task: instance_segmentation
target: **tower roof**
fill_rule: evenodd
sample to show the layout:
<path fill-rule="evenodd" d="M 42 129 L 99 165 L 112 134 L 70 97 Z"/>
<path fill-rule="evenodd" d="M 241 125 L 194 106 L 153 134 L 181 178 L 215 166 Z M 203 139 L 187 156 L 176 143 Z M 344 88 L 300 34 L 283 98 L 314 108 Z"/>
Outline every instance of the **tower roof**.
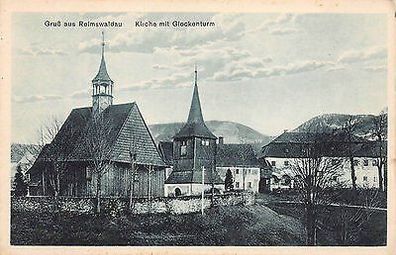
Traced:
<path fill-rule="evenodd" d="M 109 76 L 107 70 L 104 55 L 105 42 L 104 41 L 104 34 L 102 31 L 102 54 L 101 61 L 98 73 L 97 74 L 93 80 L 94 81 L 108 81 L 113 82 Z"/>
<path fill-rule="evenodd" d="M 175 136 L 174 138 L 193 137 L 200 137 L 207 138 L 216 139 L 216 137 L 207 127 L 204 121 L 200 102 L 198 89 L 197 82 L 197 71 L 195 68 L 195 80 L 192 99 L 189 113 L 188 118 L 186 123 Z"/>

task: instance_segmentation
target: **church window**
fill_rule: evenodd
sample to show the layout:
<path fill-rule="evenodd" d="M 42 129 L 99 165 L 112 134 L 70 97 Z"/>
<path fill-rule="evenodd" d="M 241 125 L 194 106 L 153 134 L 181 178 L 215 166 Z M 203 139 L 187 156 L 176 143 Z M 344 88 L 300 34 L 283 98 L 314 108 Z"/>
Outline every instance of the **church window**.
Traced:
<path fill-rule="evenodd" d="M 284 161 L 284 166 L 288 166 L 289 165 L 289 161 L 285 160 L 287 161 Z"/>
<path fill-rule="evenodd" d="M 373 166 L 377 166 L 378 164 L 378 163 L 377 159 L 374 159 L 372 163 Z"/>
<path fill-rule="evenodd" d="M 367 176 L 363 176 L 363 181 L 367 181 L 368 177 L 367 179 Z"/>
<path fill-rule="evenodd" d="M 205 139 L 202 139 L 201 142 L 202 145 L 205 146 L 209 146 L 209 140 Z"/>
<path fill-rule="evenodd" d="M 364 162 L 364 166 L 368 166 L 368 159 L 365 159 Z"/>
<path fill-rule="evenodd" d="M 239 182 L 236 182 L 235 184 L 236 188 L 239 188 L 240 184 L 239 186 Z"/>
<path fill-rule="evenodd" d="M 271 161 L 271 165 L 274 166 L 276 165 L 276 162 L 275 161 Z"/>
<path fill-rule="evenodd" d="M 187 154 L 187 141 L 182 141 L 181 144 L 180 151 L 180 155 L 182 156 L 186 156 Z"/>
<path fill-rule="evenodd" d="M 358 166 L 359 162 L 358 160 L 353 160 L 353 164 L 354 166 Z"/>
<path fill-rule="evenodd" d="M 239 174 L 239 169 L 236 169 L 235 172 L 237 174 Z"/>
<path fill-rule="evenodd" d="M 252 182 L 248 182 L 248 188 L 252 188 Z"/>

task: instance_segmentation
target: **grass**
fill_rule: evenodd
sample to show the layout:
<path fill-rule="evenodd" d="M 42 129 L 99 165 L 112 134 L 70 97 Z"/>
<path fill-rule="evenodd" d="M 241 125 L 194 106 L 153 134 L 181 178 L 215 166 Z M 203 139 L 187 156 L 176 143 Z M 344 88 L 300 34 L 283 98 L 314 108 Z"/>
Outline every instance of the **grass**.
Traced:
<path fill-rule="evenodd" d="M 226 245 L 300 245 L 304 244 L 304 228 L 300 221 L 288 216 L 281 215 L 263 205 L 220 207 L 209 209 L 204 216 L 196 213 L 184 215 L 143 215 L 139 216 L 125 215 L 114 217 L 103 215 L 94 217 L 86 215 L 48 214 L 37 214 L 13 213 L 11 219 L 11 244 L 16 245 L 143 245 L 178 245 L 182 246 L 189 245 L 217 245 L 221 246 Z"/>

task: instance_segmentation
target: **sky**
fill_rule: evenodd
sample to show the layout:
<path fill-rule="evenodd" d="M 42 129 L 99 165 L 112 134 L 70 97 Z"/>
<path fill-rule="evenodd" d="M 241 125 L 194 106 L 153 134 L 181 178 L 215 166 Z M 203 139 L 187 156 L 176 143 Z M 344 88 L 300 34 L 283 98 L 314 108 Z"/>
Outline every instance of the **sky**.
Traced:
<path fill-rule="evenodd" d="M 101 55 L 101 32 L 104 31 L 106 44 L 105 55 L 108 73 L 114 82 L 114 104 L 136 101 L 148 124 L 186 121 L 191 100 L 195 63 L 198 70 L 198 82 L 202 109 L 205 120 L 223 120 L 239 122 L 267 135 L 278 135 L 285 129 L 292 129 L 315 116 L 328 113 L 365 114 L 377 114 L 386 107 L 387 49 L 387 20 L 384 14 L 303 14 L 273 13 L 250 14 L 228 13 L 21 13 L 13 15 L 12 52 L 12 142 L 37 142 L 40 126 L 54 118 L 64 121 L 73 108 L 91 106 L 91 81 L 98 71 Z M 215 27 L 135 27 L 135 21 L 184 21 L 214 21 Z M 44 25 L 47 20 L 52 22 L 107 21 L 123 22 L 123 27 L 102 28 L 94 27 L 48 27 Z"/>

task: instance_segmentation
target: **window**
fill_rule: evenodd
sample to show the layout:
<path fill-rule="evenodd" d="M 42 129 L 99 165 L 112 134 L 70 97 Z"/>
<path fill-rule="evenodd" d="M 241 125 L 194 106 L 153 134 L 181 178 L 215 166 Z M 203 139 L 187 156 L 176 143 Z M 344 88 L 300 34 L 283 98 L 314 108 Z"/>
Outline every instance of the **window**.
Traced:
<path fill-rule="evenodd" d="M 248 188 L 252 188 L 252 182 L 248 182 Z"/>
<path fill-rule="evenodd" d="M 377 179 L 374 175 L 373 180 L 375 183 L 377 180 Z"/>
<path fill-rule="evenodd" d="M 275 161 L 271 161 L 271 165 L 274 166 L 276 165 L 276 162 Z"/>
<path fill-rule="evenodd" d="M 209 144 L 209 140 L 205 139 L 202 139 L 201 142 L 202 145 L 205 146 L 209 146 L 210 142 Z"/>
<path fill-rule="evenodd" d="M 180 154 L 180 156 L 186 156 L 187 154 L 187 141 L 181 141 Z"/>
<path fill-rule="evenodd" d="M 239 169 L 236 169 L 235 172 L 237 174 L 239 174 Z"/>
<path fill-rule="evenodd" d="M 289 161 L 284 161 L 284 166 L 288 166 L 289 165 Z"/>
<path fill-rule="evenodd" d="M 367 181 L 368 180 L 367 176 L 363 176 L 363 181 Z"/>
<path fill-rule="evenodd" d="M 248 174 L 251 174 L 251 169 L 248 169 Z"/>
<path fill-rule="evenodd" d="M 373 166 L 378 166 L 378 160 L 376 159 L 374 159 L 372 163 Z"/>
<path fill-rule="evenodd" d="M 364 166 L 368 166 L 368 160 L 366 159 L 365 158 L 363 162 Z"/>
<path fill-rule="evenodd" d="M 359 162 L 356 158 L 354 161 L 353 159 L 353 164 L 354 166 L 358 166 Z"/>
<path fill-rule="evenodd" d="M 236 182 L 235 185 L 236 188 L 239 188 L 239 182 Z"/>
<path fill-rule="evenodd" d="M 86 179 L 90 180 L 91 178 L 92 180 L 92 168 L 88 166 L 86 168 Z"/>

